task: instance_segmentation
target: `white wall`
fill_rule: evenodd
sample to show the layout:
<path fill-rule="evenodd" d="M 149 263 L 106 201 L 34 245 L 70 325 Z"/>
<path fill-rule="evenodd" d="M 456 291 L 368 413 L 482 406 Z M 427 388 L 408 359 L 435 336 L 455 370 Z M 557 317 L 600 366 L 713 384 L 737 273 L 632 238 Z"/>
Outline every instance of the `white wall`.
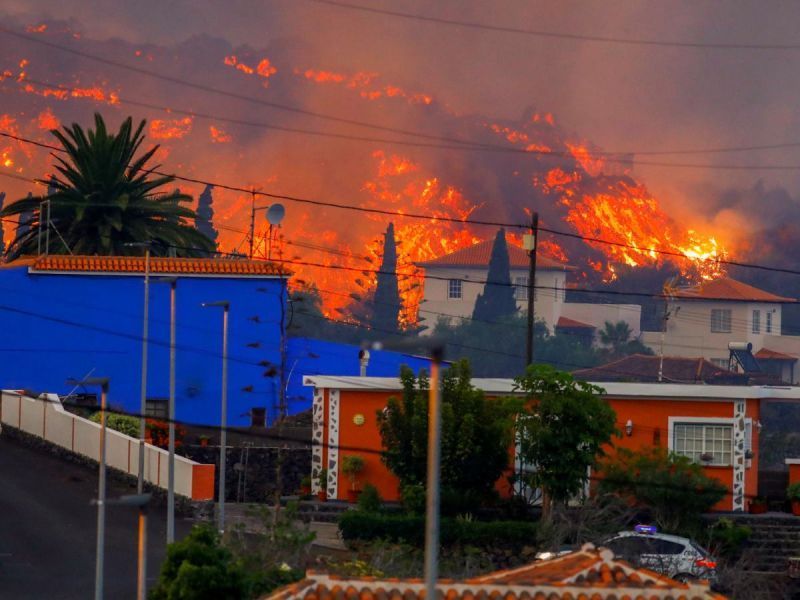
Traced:
<path fill-rule="evenodd" d="M 426 267 L 422 301 L 419 310 L 419 316 L 425 319 L 424 324 L 428 326 L 428 333 L 432 330 L 438 319 L 444 315 L 467 318 L 472 316 L 477 296 L 483 292 L 488 274 L 488 268 L 438 267 Z M 559 316 L 565 297 L 566 272 L 559 270 L 541 270 L 537 272 L 535 285 L 546 289 L 535 289 L 535 318 L 544 320 L 551 332 Z M 462 297 L 458 299 L 448 299 L 448 279 L 462 280 Z M 512 269 L 510 273 L 512 284 L 520 278 L 527 280 L 529 271 L 522 269 Z M 527 312 L 527 300 L 519 298 L 517 305 L 522 314 Z"/>
<path fill-rule="evenodd" d="M 37 398 L 26 397 L 16 392 L 3 390 L 0 396 L 0 423 L 14 427 L 96 461 L 100 454 L 100 425 L 71 413 L 64 409 L 58 396 L 54 394 L 44 394 Z M 106 465 L 138 477 L 138 454 L 139 440 L 106 428 Z M 213 485 L 209 496 L 207 489 L 198 491 L 194 477 L 202 476 L 207 485 L 209 474 L 212 482 L 214 465 L 202 465 L 181 456 L 175 456 L 175 493 L 196 500 L 213 499 Z M 145 444 L 145 480 L 159 487 L 166 488 L 168 461 L 168 452 L 160 448 Z"/>
<path fill-rule="evenodd" d="M 561 316 L 592 325 L 597 328 L 598 332 L 604 328 L 606 322 L 616 323 L 621 321 L 627 323 L 631 330 L 633 340 L 641 335 L 641 305 L 615 304 L 569 303 L 562 304 L 561 311 Z"/>

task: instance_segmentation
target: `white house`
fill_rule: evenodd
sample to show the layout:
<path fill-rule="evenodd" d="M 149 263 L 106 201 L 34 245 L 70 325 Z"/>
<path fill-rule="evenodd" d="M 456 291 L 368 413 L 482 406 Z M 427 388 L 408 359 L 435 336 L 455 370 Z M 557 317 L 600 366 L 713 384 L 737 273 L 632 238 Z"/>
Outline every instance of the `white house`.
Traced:
<path fill-rule="evenodd" d="M 419 315 L 431 329 L 440 317 L 471 318 L 478 294 L 483 293 L 494 240 L 487 240 L 470 247 L 418 264 L 425 272 L 423 299 L 419 309 Z M 534 284 L 535 318 L 545 323 L 551 333 L 557 328 L 573 329 L 576 325 L 595 330 L 602 329 L 605 321 L 616 322 L 621 320 L 628 323 L 635 337 L 639 335 L 641 307 L 634 305 L 566 303 L 567 274 L 575 268 L 540 254 L 537 258 L 536 279 Z M 518 309 L 523 313 L 527 312 L 529 269 L 529 253 L 517 245 L 508 242 L 511 281 L 514 285 Z"/>
<path fill-rule="evenodd" d="M 776 295 L 730 278 L 721 278 L 673 292 L 667 304 L 666 326 L 663 332 L 644 332 L 641 340 L 659 355 L 704 357 L 718 366 L 727 368 L 729 363 L 729 342 L 751 342 L 756 357 L 765 370 L 781 376 L 786 382 L 797 383 L 798 374 L 794 372 L 794 363 L 800 355 L 800 337 L 781 335 L 782 306 L 798 300 Z"/>

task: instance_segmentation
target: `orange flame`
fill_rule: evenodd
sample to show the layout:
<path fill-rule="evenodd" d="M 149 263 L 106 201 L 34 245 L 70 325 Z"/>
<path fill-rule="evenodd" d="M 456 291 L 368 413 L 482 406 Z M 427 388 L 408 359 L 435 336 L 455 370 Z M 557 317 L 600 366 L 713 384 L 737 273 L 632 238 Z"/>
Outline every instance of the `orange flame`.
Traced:
<path fill-rule="evenodd" d="M 227 133 L 222 129 L 211 125 L 209 128 L 210 135 L 213 143 L 228 143 L 232 141 L 232 136 Z"/>
<path fill-rule="evenodd" d="M 190 133 L 193 121 L 191 117 L 184 117 L 186 118 L 169 120 L 155 119 L 150 122 L 149 129 L 149 134 L 156 139 L 180 139 Z"/>

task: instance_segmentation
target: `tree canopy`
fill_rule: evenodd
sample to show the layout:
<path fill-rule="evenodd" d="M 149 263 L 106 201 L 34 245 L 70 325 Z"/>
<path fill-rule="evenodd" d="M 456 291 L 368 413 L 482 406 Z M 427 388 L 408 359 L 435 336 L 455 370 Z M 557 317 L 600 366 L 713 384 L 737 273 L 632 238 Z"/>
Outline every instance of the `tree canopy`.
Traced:
<path fill-rule="evenodd" d="M 382 260 L 377 277 L 377 283 L 374 296 L 372 301 L 373 305 L 371 326 L 375 329 L 385 332 L 400 332 L 399 320 L 401 309 L 401 301 L 399 293 L 397 274 L 397 249 L 393 223 L 390 223 L 384 235 L 383 253 Z"/>
<path fill-rule="evenodd" d="M 526 410 L 518 420 L 519 452 L 521 460 L 532 467 L 530 486 L 543 489 L 545 497 L 555 502 L 565 502 L 580 492 L 587 479 L 588 468 L 594 466 L 604 454 L 603 446 L 609 443 L 616 432 L 616 413 L 601 396 L 603 389 L 585 382 L 575 381 L 569 373 L 558 371 L 547 365 L 530 365 L 522 376 L 515 378 L 515 389 L 525 394 Z"/>
<path fill-rule="evenodd" d="M 514 294 L 514 288 L 511 284 L 510 271 L 510 262 L 504 229 L 500 229 L 496 235 L 489 264 L 487 278 L 483 293 L 478 295 L 473 313 L 473 319 L 489 321 L 517 313 L 517 306 Z"/>
<path fill-rule="evenodd" d="M 131 117 L 125 119 L 116 133 L 109 132 L 101 114 L 95 114 L 95 128 L 85 130 L 77 123 L 51 132 L 65 150 L 65 156 L 55 155 L 57 173 L 48 183 L 52 191 L 45 196 L 25 198 L 4 207 L 0 212 L 0 217 L 21 216 L 15 239 L 8 245 L 7 256 L 12 259 L 24 254 L 35 254 L 39 243 L 39 224 L 47 215 L 39 215 L 43 200 L 50 201 L 49 222 L 41 225 L 53 227 L 46 251 L 53 254 L 126 255 L 140 253 L 142 249 L 126 246 L 131 242 L 154 242 L 154 253 L 165 254 L 171 250 L 180 256 L 201 256 L 215 249 L 214 242 L 189 223 L 197 215 L 183 203 L 191 202 L 191 197 L 178 191 L 160 192 L 160 188 L 175 180 L 170 176 L 152 176 L 152 171 L 159 167 L 148 165 L 158 149 L 158 145 L 138 154 L 144 139 L 145 120 L 134 129 Z"/>

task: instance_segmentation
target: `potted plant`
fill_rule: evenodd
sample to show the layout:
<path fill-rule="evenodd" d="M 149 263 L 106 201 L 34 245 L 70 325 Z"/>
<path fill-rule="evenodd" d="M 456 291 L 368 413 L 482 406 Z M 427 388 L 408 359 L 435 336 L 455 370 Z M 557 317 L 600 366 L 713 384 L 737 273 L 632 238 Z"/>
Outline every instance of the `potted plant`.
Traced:
<path fill-rule="evenodd" d="M 327 480 L 328 472 L 327 468 L 322 468 L 319 472 L 317 482 L 318 480 L 319 490 L 317 494 L 319 502 L 325 502 L 327 498 Z"/>
<path fill-rule="evenodd" d="M 300 484 L 300 495 L 303 497 L 308 497 L 311 493 L 311 477 L 307 475 L 301 479 Z"/>
<path fill-rule="evenodd" d="M 749 514 L 762 514 L 767 512 L 768 507 L 766 498 L 760 496 L 756 496 L 750 501 L 749 508 Z"/>
<path fill-rule="evenodd" d="M 357 503 L 360 492 L 358 488 L 358 475 L 364 470 L 365 464 L 363 457 L 356 455 L 348 455 L 343 457 L 342 464 L 342 472 L 351 480 L 351 487 L 348 491 L 348 501 L 351 503 Z"/>
<path fill-rule="evenodd" d="M 791 503 L 792 514 L 800 516 L 800 482 L 795 482 L 797 483 L 790 484 L 787 488 L 786 494 Z"/>

